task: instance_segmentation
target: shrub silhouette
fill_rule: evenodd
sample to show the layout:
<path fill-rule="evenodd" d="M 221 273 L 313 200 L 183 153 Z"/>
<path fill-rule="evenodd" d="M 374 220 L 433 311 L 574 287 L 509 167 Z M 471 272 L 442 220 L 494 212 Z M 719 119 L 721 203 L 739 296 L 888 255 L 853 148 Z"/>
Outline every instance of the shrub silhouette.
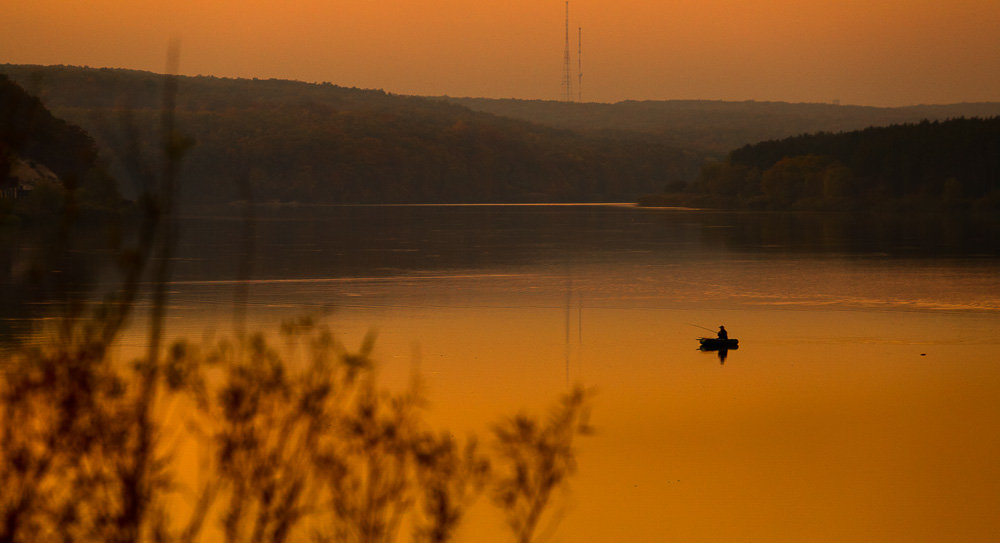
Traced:
<path fill-rule="evenodd" d="M 508 525 L 519 543 L 529 543 L 534 540 L 544 514 L 551 504 L 553 493 L 564 487 L 569 476 L 575 473 L 577 467 L 573 445 L 575 436 L 593 433 L 589 423 L 589 393 L 578 386 L 565 396 L 544 424 L 523 414 L 509 419 L 493 428 L 497 458 L 502 471 L 497 477 L 493 491 L 494 502 L 502 508 Z"/>

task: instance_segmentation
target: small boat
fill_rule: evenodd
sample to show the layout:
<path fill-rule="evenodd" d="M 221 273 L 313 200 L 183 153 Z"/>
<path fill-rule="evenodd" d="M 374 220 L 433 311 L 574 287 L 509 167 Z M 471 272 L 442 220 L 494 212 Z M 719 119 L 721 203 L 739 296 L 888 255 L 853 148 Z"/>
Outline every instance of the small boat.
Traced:
<path fill-rule="evenodd" d="M 703 338 L 698 338 L 701 350 L 711 350 L 709 351 L 728 349 L 738 349 L 738 339 L 730 339 L 708 338 L 701 337 Z"/>

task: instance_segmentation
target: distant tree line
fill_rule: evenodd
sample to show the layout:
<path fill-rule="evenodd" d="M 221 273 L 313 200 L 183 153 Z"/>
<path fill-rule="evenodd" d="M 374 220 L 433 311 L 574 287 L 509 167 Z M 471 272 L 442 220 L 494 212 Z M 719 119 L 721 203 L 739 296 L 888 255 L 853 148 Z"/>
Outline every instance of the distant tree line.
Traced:
<path fill-rule="evenodd" d="M 726 160 L 705 165 L 696 184 L 690 189 L 701 201 L 714 206 L 765 209 L 849 209 L 1000 210 L 1000 116 L 987 119 L 958 119 L 881 127 L 843 133 L 820 133 L 749 145 L 731 152 Z"/>
<path fill-rule="evenodd" d="M 873 108 L 820 104 L 684 101 L 596 104 L 405 97 L 372 90 L 280 80 L 180 77 L 175 116 L 181 131 L 195 142 L 180 173 L 182 202 L 213 205 L 242 200 L 264 202 L 363 203 L 553 202 L 630 200 L 665 189 L 676 196 L 658 196 L 645 202 L 767 209 L 837 209 L 863 207 L 990 209 L 996 205 L 996 117 L 998 104 Z M 132 70 L 0 65 L 0 70 L 35 95 L 56 114 L 87 129 L 114 177 L 128 179 L 128 158 L 156 149 L 163 75 Z M 721 160 L 710 160 L 723 145 L 807 131 L 814 133 L 744 146 Z M 968 113 L 977 117 L 838 132 L 852 127 Z M 110 201 L 118 196 L 106 179 L 88 186 Z M 94 160 L 94 147 L 65 141 L 62 148 L 86 150 Z M 43 159 L 43 164 L 66 162 L 67 154 Z M 121 191 L 134 199 L 136 191 L 125 185 Z"/>
<path fill-rule="evenodd" d="M 341 203 L 406 203 L 612 201 L 632 200 L 667 183 L 693 179 L 703 158 L 658 141 L 619 135 L 583 134 L 478 112 L 439 100 L 391 95 L 381 91 L 277 80 L 242 80 L 207 77 L 180 77 L 176 113 L 177 125 L 196 142 L 181 172 L 183 202 L 215 204 L 250 198 L 261 201 Z M 116 175 L 137 140 L 153 147 L 160 105 L 158 95 L 163 75 L 125 70 L 3 65 L 0 70 L 39 96 L 56 113 L 88 129 L 111 158 L 117 157 Z M 134 134 L 121 134 L 122 125 L 137 127 Z"/>

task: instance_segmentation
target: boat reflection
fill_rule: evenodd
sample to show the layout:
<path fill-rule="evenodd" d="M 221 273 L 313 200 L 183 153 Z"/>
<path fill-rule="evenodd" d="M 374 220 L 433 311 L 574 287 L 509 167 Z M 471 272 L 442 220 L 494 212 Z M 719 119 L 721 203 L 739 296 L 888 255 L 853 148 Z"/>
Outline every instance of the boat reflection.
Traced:
<path fill-rule="evenodd" d="M 703 338 L 699 338 L 700 343 L 699 350 L 706 352 L 716 352 L 721 365 L 724 364 L 730 350 L 737 350 L 739 346 L 736 340 L 714 340 Z"/>

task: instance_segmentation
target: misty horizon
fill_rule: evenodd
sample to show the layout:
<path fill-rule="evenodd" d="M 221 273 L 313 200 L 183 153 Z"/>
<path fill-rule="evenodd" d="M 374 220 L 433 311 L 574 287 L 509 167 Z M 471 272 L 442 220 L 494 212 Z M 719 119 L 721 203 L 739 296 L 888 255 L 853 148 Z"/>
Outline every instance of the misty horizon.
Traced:
<path fill-rule="evenodd" d="M 480 96 L 449 94 L 413 94 L 394 91 L 381 86 L 361 87 L 330 80 L 308 80 L 264 75 L 258 76 L 237 76 L 202 73 L 185 73 L 183 69 L 173 75 L 163 70 L 116 66 L 96 66 L 59 63 L 52 64 L 16 63 L 10 62 L 5 65 L 14 66 L 53 68 L 76 68 L 90 70 L 104 70 L 147 73 L 159 76 L 175 75 L 186 78 L 202 78 L 239 81 L 278 81 L 311 85 L 330 85 L 364 91 L 381 92 L 396 96 L 433 99 L 478 100 L 524 102 L 549 102 L 570 105 L 612 105 L 632 103 L 705 103 L 740 104 L 746 103 L 767 104 L 813 105 L 884 109 L 898 109 L 958 105 L 995 104 L 1000 103 L 1000 97 L 993 100 L 962 100 L 951 102 L 928 102 L 886 105 L 847 103 L 837 99 L 826 101 L 798 101 L 764 98 L 730 99 L 690 97 L 662 98 L 623 98 L 615 101 L 565 100 L 557 98 L 502 96 Z"/>

